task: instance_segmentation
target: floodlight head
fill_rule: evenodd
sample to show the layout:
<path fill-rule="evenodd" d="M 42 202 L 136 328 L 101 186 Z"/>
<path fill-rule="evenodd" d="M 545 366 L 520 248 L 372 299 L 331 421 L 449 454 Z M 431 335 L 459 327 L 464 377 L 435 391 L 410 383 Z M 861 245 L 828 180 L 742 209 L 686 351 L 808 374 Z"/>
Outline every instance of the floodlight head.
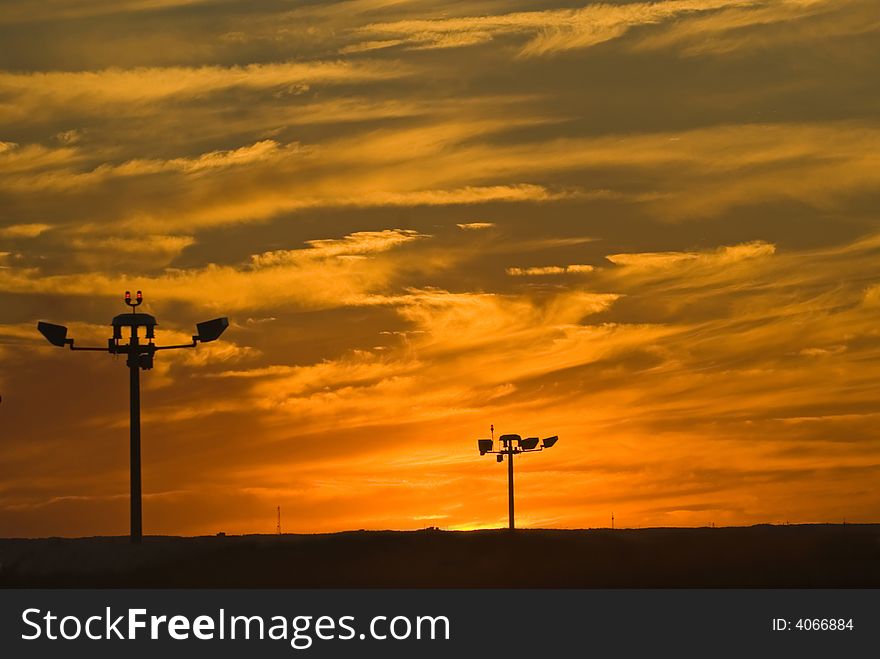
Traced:
<path fill-rule="evenodd" d="M 525 450 L 534 450 L 537 446 L 539 441 L 539 437 L 531 437 L 520 440 L 520 444 L 521 448 Z"/>
<path fill-rule="evenodd" d="M 478 446 L 480 453 L 480 455 L 484 455 L 488 452 L 492 450 L 493 445 L 493 441 L 490 439 L 478 439 Z"/>
<path fill-rule="evenodd" d="M 201 342 L 210 342 L 218 339 L 229 325 L 228 317 L 222 317 L 196 324 L 197 334 L 194 339 Z"/>
<path fill-rule="evenodd" d="M 502 454 L 498 454 L 496 457 L 496 461 L 499 463 L 503 462 L 503 456 Z"/>
<path fill-rule="evenodd" d="M 66 337 L 68 331 L 67 327 L 46 322 L 40 321 L 37 326 L 38 331 L 45 337 L 50 344 L 60 347 L 63 347 L 68 341 Z"/>
<path fill-rule="evenodd" d="M 553 437 L 546 438 L 542 440 L 542 448 L 549 448 L 553 446 L 558 440 L 558 436 L 551 436 Z"/>

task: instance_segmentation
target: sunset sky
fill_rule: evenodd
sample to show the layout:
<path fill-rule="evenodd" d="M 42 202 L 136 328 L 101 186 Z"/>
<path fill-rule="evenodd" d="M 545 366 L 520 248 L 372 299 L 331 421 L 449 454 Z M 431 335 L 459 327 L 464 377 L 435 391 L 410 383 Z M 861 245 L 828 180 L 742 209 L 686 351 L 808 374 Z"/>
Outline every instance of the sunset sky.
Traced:
<path fill-rule="evenodd" d="M 877 0 L 679 0 L 585 4 L 525 1 L 4 0 L 0 19 L 0 536 L 123 534 L 128 532 L 128 384 L 124 358 L 51 348 L 34 329 L 38 319 L 68 324 L 78 344 L 105 345 L 125 290 L 142 289 L 161 344 L 187 341 L 197 321 L 228 314 L 232 325 L 220 341 L 194 350 L 158 353 L 154 370 L 142 373 L 145 534 L 273 533 L 279 504 L 285 532 L 505 526 L 507 468 L 475 450 L 493 423 L 498 432 L 561 437 L 555 448 L 517 461 L 518 522 L 523 526 L 584 527 L 629 526 L 878 521 L 880 514 L 880 22 Z"/>

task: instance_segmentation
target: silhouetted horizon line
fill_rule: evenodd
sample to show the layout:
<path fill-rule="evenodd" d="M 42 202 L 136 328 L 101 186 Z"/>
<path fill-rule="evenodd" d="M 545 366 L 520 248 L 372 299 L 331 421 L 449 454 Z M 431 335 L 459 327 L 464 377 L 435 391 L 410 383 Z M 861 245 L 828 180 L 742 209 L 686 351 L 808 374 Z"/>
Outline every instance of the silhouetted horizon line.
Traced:
<path fill-rule="evenodd" d="M 631 532 L 648 531 L 743 530 L 761 527 L 767 528 L 819 527 L 880 526 L 880 521 L 870 522 L 846 522 L 755 523 L 746 525 L 656 526 L 616 527 L 540 527 L 518 528 L 512 533 L 508 527 L 500 527 L 473 529 L 447 529 L 436 527 L 428 527 L 416 529 L 351 529 L 335 531 L 312 532 L 256 533 L 233 533 L 221 531 L 213 534 L 184 535 L 164 534 L 144 534 L 143 539 L 183 539 L 308 537 L 331 536 L 351 534 L 402 534 L 446 533 L 453 534 L 499 533 L 506 535 L 514 535 L 537 532 Z M 128 535 L 87 535 L 79 536 L 53 535 L 51 536 L 0 536 L 0 541 L 25 540 L 93 540 L 97 539 L 120 540 L 128 540 Z"/>

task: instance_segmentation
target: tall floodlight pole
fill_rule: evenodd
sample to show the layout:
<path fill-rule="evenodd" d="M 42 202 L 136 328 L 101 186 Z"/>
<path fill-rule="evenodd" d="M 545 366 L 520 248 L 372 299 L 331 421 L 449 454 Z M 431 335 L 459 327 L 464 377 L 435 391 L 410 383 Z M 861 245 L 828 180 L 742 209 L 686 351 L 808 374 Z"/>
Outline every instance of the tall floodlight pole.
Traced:
<path fill-rule="evenodd" d="M 508 493 L 509 527 L 511 531 L 515 529 L 514 502 L 514 455 L 529 452 L 538 452 L 552 447 L 558 440 L 558 436 L 554 436 L 541 440 L 537 437 L 523 438 L 516 434 L 506 434 L 499 437 L 500 446 L 499 450 L 494 450 L 494 426 L 491 425 L 492 439 L 478 439 L 478 448 L 480 455 L 495 454 L 497 462 L 503 462 L 506 455 L 508 466 Z"/>
<path fill-rule="evenodd" d="M 143 303 L 142 291 L 136 291 L 136 298 L 132 300 L 130 292 L 125 291 L 125 301 L 132 311 L 115 316 L 111 323 L 113 334 L 106 348 L 74 346 L 74 339 L 67 338 L 67 327 L 41 321 L 37 325 L 38 330 L 51 344 L 60 347 L 69 346 L 72 351 L 99 351 L 114 354 L 126 354 L 130 385 L 130 537 L 132 543 L 140 543 L 142 538 L 141 434 L 140 429 L 140 392 L 139 371 L 152 369 L 155 351 L 195 347 L 200 342 L 204 343 L 217 340 L 229 324 L 226 316 L 197 324 L 197 334 L 192 337 L 192 343 L 178 345 L 158 346 L 154 344 L 154 334 L 157 321 L 153 315 L 135 312 L 135 308 Z M 123 337 L 123 328 L 129 328 L 129 344 L 121 344 Z M 141 343 L 138 330 L 143 326 L 145 343 Z"/>
<path fill-rule="evenodd" d="M 142 536 L 142 496 L 141 473 L 140 422 L 140 385 L 139 381 L 140 359 L 137 326 L 131 325 L 130 351 L 127 358 L 127 364 L 129 368 L 130 382 L 130 534 L 132 543 L 140 543 Z"/>

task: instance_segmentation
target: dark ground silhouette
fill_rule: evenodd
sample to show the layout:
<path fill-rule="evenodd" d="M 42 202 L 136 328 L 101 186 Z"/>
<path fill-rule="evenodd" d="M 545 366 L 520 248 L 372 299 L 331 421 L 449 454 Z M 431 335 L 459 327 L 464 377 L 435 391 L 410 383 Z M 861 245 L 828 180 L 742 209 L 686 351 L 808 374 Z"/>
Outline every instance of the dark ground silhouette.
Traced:
<path fill-rule="evenodd" d="M 681 529 L 665 528 L 634 530 L 541 530 L 450 532 L 428 530 L 411 532 L 365 531 L 312 535 L 262 535 L 188 538 L 152 536 L 136 547 L 123 537 L 24 539 L 0 539 L 0 587 L 257 587 L 261 588 L 360 587 L 528 587 L 551 588 L 596 587 L 880 587 L 880 526 L 846 524 Z"/>

